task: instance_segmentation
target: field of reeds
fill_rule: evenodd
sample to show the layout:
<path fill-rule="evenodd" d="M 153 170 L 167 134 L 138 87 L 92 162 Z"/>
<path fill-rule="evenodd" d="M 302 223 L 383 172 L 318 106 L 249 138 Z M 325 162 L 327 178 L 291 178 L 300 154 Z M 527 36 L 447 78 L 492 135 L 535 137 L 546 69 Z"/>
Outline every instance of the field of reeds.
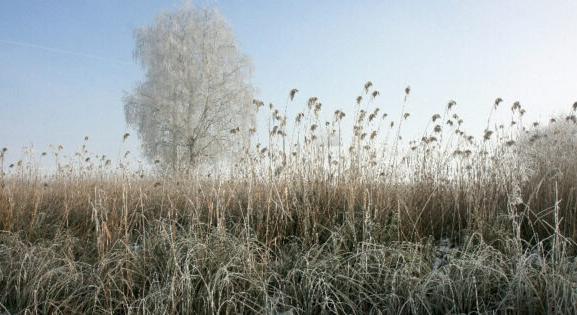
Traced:
<path fill-rule="evenodd" d="M 402 126 L 412 117 L 404 110 L 412 95 L 409 87 L 403 93 L 399 113 L 389 115 L 375 105 L 379 94 L 369 81 L 350 108 L 322 116 L 322 104 L 315 96 L 300 102 L 292 89 L 286 104 L 278 107 L 255 100 L 254 105 L 269 118 L 264 142 L 252 144 L 219 172 L 201 170 L 170 172 L 155 160 L 156 167 L 139 169 L 125 160 L 115 161 L 89 152 L 86 145 L 73 156 L 64 158 L 61 148 L 9 160 L 10 149 L 3 149 L 0 158 L 0 313 L 13 314 L 240 314 L 444 314 L 448 313 L 577 314 L 577 145 L 576 102 L 565 116 L 554 117 L 546 124 L 523 122 L 525 111 L 521 104 L 494 100 L 484 133 L 477 135 L 467 133 L 454 100 L 428 119 L 418 139 Z M 500 110 L 512 116 L 508 124 L 496 124 L 492 116 Z M 303 109 L 294 117 L 286 117 L 287 106 Z M 39 170 L 41 162 L 55 165 L 50 172 Z M 231 134 L 256 131 L 231 129 Z"/>

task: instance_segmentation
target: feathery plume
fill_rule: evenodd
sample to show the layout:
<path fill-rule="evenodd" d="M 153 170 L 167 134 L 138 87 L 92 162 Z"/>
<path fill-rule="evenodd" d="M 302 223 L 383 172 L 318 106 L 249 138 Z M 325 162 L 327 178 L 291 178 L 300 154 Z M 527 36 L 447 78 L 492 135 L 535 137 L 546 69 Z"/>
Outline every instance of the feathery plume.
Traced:
<path fill-rule="evenodd" d="M 499 97 L 497 98 L 496 99 L 494 103 L 494 108 L 497 109 L 497 108 L 503 100 L 503 99 Z"/>
<path fill-rule="evenodd" d="M 451 99 L 448 103 L 447 108 L 449 110 L 453 109 L 451 108 L 454 107 L 456 105 L 456 101 L 452 100 Z"/>
<path fill-rule="evenodd" d="M 309 108 L 313 108 L 313 107 L 316 103 L 318 100 L 318 98 L 316 97 L 310 97 L 308 100 L 307 105 Z"/>
<path fill-rule="evenodd" d="M 365 94 L 367 94 L 370 88 L 371 88 L 373 84 L 371 81 L 367 81 L 369 82 L 366 82 L 364 86 L 365 92 Z"/>
<path fill-rule="evenodd" d="M 521 106 L 519 101 L 515 101 L 512 106 L 511 109 L 514 113 L 515 110 L 521 109 Z"/>
<path fill-rule="evenodd" d="M 289 96 L 289 97 L 292 102 L 294 98 L 297 92 L 298 94 L 299 90 L 295 88 L 294 88 L 290 91 Z"/>

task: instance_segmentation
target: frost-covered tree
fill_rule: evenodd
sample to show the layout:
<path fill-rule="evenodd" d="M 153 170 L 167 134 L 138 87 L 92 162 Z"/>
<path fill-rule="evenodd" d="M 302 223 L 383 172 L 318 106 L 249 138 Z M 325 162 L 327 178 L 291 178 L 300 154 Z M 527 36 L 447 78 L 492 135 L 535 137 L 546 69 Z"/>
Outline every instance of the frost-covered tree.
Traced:
<path fill-rule="evenodd" d="M 135 33 L 136 45 L 135 56 L 145 71 L 145 79 L 129 94 L 124 97 L 125 118 L 129 126 L 136 130 L 141 141 L 144 155 L 151 161 L 160 160 L 165 165 L 175 170 L 197 166 L 201 163 L 223 158 L 239 151 L 248 142 L 248 129 L 254 124 L 255 112 L 252 102 L 253 89 L 250 83 L 250 63 L 247 57 L 240 52 L 232 30 L 223 17 L 214 9 L 187 5 L 175 12 L 160 15 L 152 25 L 138 29 Z"/>

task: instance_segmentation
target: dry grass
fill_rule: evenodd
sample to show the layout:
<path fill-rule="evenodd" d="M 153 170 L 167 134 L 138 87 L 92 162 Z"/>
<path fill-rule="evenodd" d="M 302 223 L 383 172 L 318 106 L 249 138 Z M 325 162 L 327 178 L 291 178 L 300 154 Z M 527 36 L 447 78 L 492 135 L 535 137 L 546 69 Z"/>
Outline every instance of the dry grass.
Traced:
<path fill-rule="evenodd" d="M 225 172 L 208 177 L 197 171 L 186 174 L 158 174 L 127 167 L 125 159 L 115 166 L 105 157 L 92 155 L 84 148 L 73 158 L 64 161 L 58 150 L 45 156 L 54 156 L 58 169 L 48 175 L 39 172 L 34 157 L 8 164 L 5 150 L 0 158 L 0 313 L 244 313 L 297 314 L 335 313 L 432 314 L 485 312 L 536 313 L 577 313 L 577 265 L 574 257 L 577 234 L 577 176 L 575 123 L 569 118 L 544 126 L 523 127 L 521 104 L 513 104 L 512 126 L 489 128 L 475 140 L 462 129 L 462 120 L 455 112 L 456 102 L 449 102 L 443 114 L 434 114 L 421 140 L 401 141 L 405 121 L 411 118 L 404 110 L 393 120 L 374 104 L 380 94 L 367 82 L 351 114 L 339 109 L 327 123 L 320 118 L 321 104 L 317 98 L 308 98 L 296 120 L 285 118 L 286 113 L 271 106 L 268 144 L 254 145 Z M 353 120 L 352 140 L 345 142 L 342 122 L 348 118 Z M 298 89 L 290 91 L 287 106 L 295 106 Z M 410 88 L 406 88 L 402 108 L 410 101 Z M 504 106 L 497 100 L 491 113 Z"/>

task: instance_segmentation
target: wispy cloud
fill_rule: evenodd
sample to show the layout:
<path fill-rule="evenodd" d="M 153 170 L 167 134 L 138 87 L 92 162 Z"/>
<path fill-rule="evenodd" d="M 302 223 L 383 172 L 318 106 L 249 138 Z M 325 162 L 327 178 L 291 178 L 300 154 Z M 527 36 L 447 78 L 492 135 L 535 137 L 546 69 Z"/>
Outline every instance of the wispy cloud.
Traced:
<path fill-rule="evenodd" d="M 129 65 L 134 64 L 128 61 L 108 58 L 103 57 L 96 55 L 85 53 L 56 48 L 39 45 L 31 43 L 22 42 L 16 41 L 4 40 L 0 39 L 0 44 L 3 44 L 16 46 L 34 49 L 41 50 L 53 53 L 77 56 L 105 62 L 114 63 L 124 65 Z"/>

